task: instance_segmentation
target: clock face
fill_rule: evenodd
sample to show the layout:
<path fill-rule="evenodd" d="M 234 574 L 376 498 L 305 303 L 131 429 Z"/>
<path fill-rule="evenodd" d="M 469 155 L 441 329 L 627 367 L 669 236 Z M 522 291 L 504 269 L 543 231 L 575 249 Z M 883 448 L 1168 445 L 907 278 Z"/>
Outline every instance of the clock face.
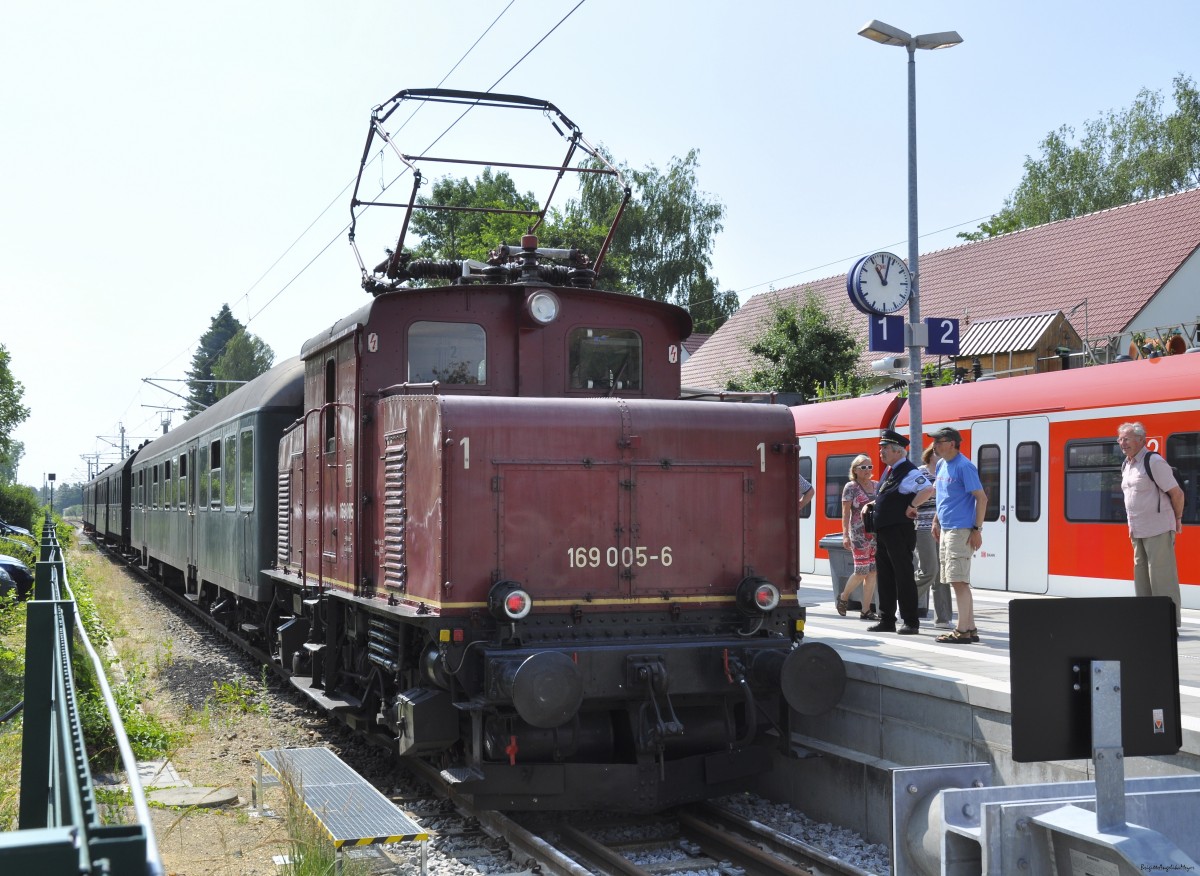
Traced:
<path fill-rule="evenodd" d="M 870 314 L 889 314 L 898 311 L 908 303 L 911 293 L 911 276 L 905 263 L 896 255 L 885 252 L 878 252 L 864 258 L 855 264 L 847 279 L 847 285 L 852 303 L 861 311 Z"/>

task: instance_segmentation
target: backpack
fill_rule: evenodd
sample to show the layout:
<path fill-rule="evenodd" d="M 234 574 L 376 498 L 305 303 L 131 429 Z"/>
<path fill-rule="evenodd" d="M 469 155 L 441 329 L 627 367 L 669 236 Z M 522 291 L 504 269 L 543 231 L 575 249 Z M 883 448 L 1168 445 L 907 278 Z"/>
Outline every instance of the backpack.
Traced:
<path fill-rule="evenodd" d="M 1158 456 L 1164 459 L 1157 451 L 1148 450 L 1144 458 L 1146 473 L 1150 480 L 1159 490 L 1159 500 L 1158 507 L 1161 511 L 1161 500 L 1162 496 L 1166 491 L 1159 487 L 1151 469 L 1150 460 L 1152 456 Z M 1168 463 L 1176 483 L 1182 491 L 1184 486 L 1184 482 L 1179 468 Z M 1186 489 L 1185 492 L 1185 504 L 1186 502 Z"/>

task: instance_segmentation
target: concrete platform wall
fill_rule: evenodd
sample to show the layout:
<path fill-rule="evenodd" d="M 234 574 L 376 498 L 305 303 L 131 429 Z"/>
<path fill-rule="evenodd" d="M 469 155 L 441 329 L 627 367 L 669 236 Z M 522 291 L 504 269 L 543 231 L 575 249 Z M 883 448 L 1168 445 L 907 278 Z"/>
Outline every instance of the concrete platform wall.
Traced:
<path fill-rule="evenodd" d="M 899 767 L 976 762 L 991 764 L 994 785 L 1017 785 L 1092 779 L 1089 760 L 1031 763 L 1012 762 L 1010 704 L 1006 686 L 995 684 L 978 686 L 882 665 L 847 661 L 848 688 L 840 706 L 827 715 L 816 717 L 793 716 L 794 745 L 799 757 L 779 759 L 775 769 L 761 780 L 758 790 L 763 796 L 793 803 L 815 819 L 852 828 L 872 842 L 891 845 L 891 771 Z M 1138 757 L 1126 760 L 1126 776 L 1200 774 L 1200 734 L 1184 729 L 1184 749 L 1174 756 L 1150 758 Z"/>

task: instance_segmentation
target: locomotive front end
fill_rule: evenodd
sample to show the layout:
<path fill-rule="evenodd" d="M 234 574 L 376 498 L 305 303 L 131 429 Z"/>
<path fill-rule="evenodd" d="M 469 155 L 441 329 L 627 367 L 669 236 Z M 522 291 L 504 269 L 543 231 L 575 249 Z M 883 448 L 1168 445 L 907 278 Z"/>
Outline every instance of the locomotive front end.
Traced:
<path fill-rule="evenodd" d="M 438 616 L 421 661 L 425 689 L 401 691 L 386 712 L 404 753 L 461 752 L 463 762 L 451 774 L 486 805 L 498 808 L 599 807 L 651 810 L 736 789 L 769 766 L 772 750 L 787 745 L 793 713 L 821 714 L 839 701 L 846 677 L 839 656 L 824 644 L 803 642 L 804 610 L 797 602 L 796 455 L 787 409 L 779 406 L 622 399 L 505 399 L 405 396 L 380 402 L 382 432 L 404 435 L 411 481 L 406 499 L 406 579 L 393 596 Z M 431 740 L 414 729 L 421 723 L 446 728 Z"/>

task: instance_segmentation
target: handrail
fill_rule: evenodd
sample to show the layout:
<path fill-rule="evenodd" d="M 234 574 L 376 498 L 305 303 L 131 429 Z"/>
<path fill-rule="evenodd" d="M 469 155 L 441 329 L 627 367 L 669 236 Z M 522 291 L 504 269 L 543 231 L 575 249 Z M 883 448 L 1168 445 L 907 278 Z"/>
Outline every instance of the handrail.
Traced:
<path fill-rule="evenodd" d="M 75 600 L 67 579 L 65 561 L 51 517 L 46 515 L 32 596 L 27 605 L 26 667 L 19 830 L 0 834 L 0 872 L 24 872 L 35 865 L 44 876 L 86 873 L 161 875 L 164 871 L 136 761 L 100 659 L 78 617 Z M 133 803 L 136 820 L 133 824 L 105 825 L 100 818 L 82 730 L 71 658 L 77 634 L 95 675 L 110 720 Z"/>

